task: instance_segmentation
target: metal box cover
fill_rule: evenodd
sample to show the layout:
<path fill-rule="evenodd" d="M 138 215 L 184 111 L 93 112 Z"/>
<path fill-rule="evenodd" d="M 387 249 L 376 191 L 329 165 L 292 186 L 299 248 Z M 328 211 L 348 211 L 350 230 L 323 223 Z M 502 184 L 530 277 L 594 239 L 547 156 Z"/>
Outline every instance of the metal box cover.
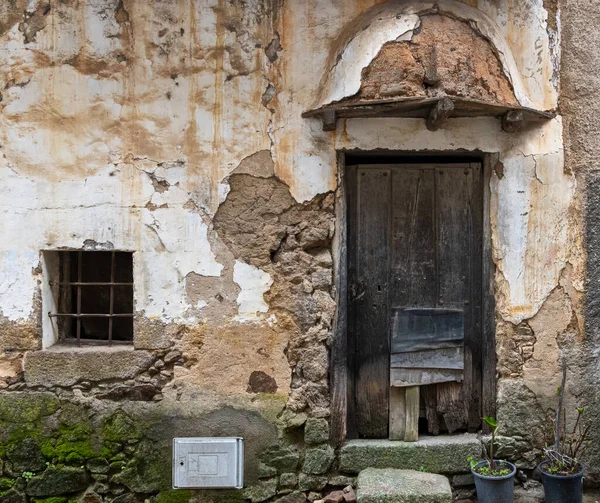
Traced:
<path fill-rule="evenodd" d="M 223 438 L 174 438 L 173 443 L 173 488 L 243 488 L 243 464 L 244 460 L 243 443 L 243 438 L 239 437 Z"/>

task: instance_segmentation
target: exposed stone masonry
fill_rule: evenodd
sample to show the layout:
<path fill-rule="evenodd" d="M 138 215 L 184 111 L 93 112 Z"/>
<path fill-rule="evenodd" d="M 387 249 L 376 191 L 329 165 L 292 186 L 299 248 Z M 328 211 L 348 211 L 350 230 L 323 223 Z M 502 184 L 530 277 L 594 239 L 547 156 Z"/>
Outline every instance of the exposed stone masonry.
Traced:
<path fill-rule="evenodd" d="M 509 322 L 499 322 L 496 327 L 496 335 L 498 350 L 498 361 L 499 373 L 501 377 L 522 377 L 524 363 L 532 356 L 536 339 L 531 327 L 525 322 L 515 325 Z"/>
<path fill-rule="evenodd" d="M 294 201 L 285 185 L 275 178 L 260 178 L 249 175 L 233 174 L 229 181 L 231 188 L 226 201 L 221 205 L 214 219 L 215 230 L 235 255 L 250 264 L 265 270 L 275 279 L 265 298 L 277 320 L 275 331 L 286 331 L 290 340 L 285 353 L 292 369 L 292 391 L 286 407 L 291 411 L 300 413 L 307 409 L 314 415 L 328 416 L 328 351 L 336 303 L 332 297 L 332 267 L 331 244 L 334 217 L 333 194 L 319 196 L 309 203 L 299 204 Z"/>

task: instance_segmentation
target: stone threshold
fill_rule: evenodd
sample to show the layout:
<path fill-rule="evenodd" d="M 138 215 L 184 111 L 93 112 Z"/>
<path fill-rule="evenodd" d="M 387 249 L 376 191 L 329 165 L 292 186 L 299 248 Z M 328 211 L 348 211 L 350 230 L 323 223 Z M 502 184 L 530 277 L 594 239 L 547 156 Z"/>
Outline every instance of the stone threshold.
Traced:
<path fill-rule="evenodd" d="M 458 435 L 421 436 L 417 442 L 410 442 L 372 439 L 349 440 L 340 449 L 340 470 L 346 473 L 357 474 L 366 468 L 391 468 L 422 471 L 440 474 L 454 474 L 467 473 L 471 470 L 467 459 L 470 455 L 478 459 L 482 454 L 482 444 L 476 434 L 462 434 Z"/>
<path fill-rule="evenodd" d="M 448 479 L 442 475 L 410 470 L 384 469 L 377 469 L 369 468 L 359 474 L 357 482 L 357 503 L 399 503 L 403 502 L 436 503 L 452 503 L 452 490 Z"/>

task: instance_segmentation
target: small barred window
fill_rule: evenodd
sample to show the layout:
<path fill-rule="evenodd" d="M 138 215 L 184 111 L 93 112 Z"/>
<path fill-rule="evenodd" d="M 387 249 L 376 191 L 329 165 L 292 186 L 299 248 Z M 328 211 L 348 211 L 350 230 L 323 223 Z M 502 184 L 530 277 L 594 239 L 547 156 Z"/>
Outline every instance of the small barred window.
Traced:
<path fill-rule="evenodd" d="M 56 319 L 60 337 L 64 342 L 75 341 L 79 344 L 90 341 L 104 341 L 111 345 L 113 341 L 133 341 L 133 257 L 131 252 L 113 251 L 58 251 L 58 278 L 50 279 L 50 285 L 58 301 L 54 312 L 49 313 L 50 317 Z"/>

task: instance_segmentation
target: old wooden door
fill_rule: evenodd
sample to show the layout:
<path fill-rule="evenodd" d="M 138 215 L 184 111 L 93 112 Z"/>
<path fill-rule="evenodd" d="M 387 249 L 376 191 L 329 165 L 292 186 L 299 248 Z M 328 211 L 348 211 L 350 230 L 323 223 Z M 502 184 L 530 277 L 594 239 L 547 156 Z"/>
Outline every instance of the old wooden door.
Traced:
<path fill-rule="evenodd" d="M 482 220 L 483 212 L 482 167 L 480 163 L 433 164 L 381 164 L 349 166 L 347 170 L 348 220 L 348 351 L 351 374 L 348 426 L 349 435 L 365 438 L 386 438 L 388 434 L 390 379 L 390 326 L 392 310 L 398 308 L 439 308 L 458 309 L 464 311 L 464 382 L 436 384 L 421 387 L 421 403 L 430 433 L 479 428 L 481 421 L 482 362 L 481 357 L 482 297 Z"/>

